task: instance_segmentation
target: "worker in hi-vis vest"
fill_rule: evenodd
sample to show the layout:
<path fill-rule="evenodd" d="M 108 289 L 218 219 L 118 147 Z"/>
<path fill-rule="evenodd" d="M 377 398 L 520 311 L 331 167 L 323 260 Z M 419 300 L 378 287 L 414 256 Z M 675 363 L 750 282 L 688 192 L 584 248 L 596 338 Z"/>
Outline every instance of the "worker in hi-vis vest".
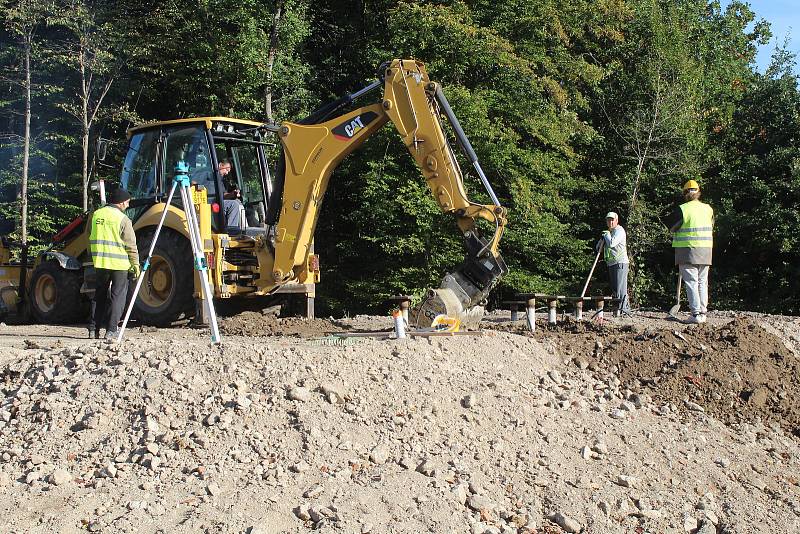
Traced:
<path fill-rule="evenodd" d="M 614 297 L 619 299 L 619 310 L 626 315 L 631 314 L 627 287 L 628 283 L 629 261 L 627 250 L 627 239 L 625 230 L 619 223 L 618 213 L 611 211 L 606 216 L 607 230 L 602 232 L 601 238 L 597 244 L 596 250 L 603 246 L 603 257 L 608 269 L 611 292 Z"/>
<path fill-rule="evenodd" d="M 667 222 L 673 235 L 672 246 L 675 252 L 675 263 L 679 266 L 681 275 L 686 291 L 691 314 L 689 323 L 700 324 L 706 322 L 708 299 L 708 281 L 709 269 L 712 263 L 713 233 L 714 216 L 713 209 L 707 204 L 700 201 L 700 186 L 696 180 L 690 179 L 683 185 L 683 194 L 686 202 L 680 205 Z"/>
<path fill-rule="evenodd" d="M 89 245 L 96 278 L 92 312 L 89 328 L 89 337 L 100 338 L 100 329 L 108 311 L 105 339 L 114 342 L 118 333 L 118 325 L 126 301 L 129 272 L 137 279 L 141 271 L 135 235 L 131 221 L 124 213 L 130 202 L 130 195 L 126 190 L 119 188 L 111 190 L 108 194 L 108 203 L 93 213 L 91 223 Z M 110 292 L 110 307 L 108 302 Z"/>

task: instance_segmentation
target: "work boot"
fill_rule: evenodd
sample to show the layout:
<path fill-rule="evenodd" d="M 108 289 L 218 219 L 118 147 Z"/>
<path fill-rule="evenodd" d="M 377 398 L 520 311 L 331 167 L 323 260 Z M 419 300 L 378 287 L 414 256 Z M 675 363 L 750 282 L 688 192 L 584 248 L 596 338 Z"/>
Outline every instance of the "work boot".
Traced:
<path fill-rule="evenodd" d="M 705 323 L 705 318 L 700 314 L 693 314 L 687 319 L 686 323 L 689 324 L 700 324 Z"/>
<path fill-rule="evenodd" d="M 707 317 L 705 313 L 702 313 L 698 315 L 699 324 L 703 324 L 707 322 Z"/>
<path fill-rule="evenodd" d="M 105 341 L 109 343 L 115 343 L 117 342 L 118 332 L 116 331 L 107 331 L 105 335 Z"/>

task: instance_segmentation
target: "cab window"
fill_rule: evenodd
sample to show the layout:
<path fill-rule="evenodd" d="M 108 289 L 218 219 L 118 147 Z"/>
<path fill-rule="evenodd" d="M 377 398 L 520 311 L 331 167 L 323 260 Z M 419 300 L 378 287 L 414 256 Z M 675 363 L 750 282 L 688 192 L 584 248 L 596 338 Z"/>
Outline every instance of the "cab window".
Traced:
<path fill-rule="evenodd" d="M 131 137 L 120 180 L 121 186 L 130 192 L 133 199 L 149 198 L 155 196 L 157 184 L 156 165 L 157 147 L 160 131 L 153 130 L 147 132 L 137 133 Z"/>
<path fill-rule="evenodd" d="M 167 192 L 171 186 L 171 182 L 174 177 L 176 164 L 181 160 L 188 165 L 191 183 L 203 186 L 208 190 L 208 203 L 214 202 L 216 197 L 216 183 L 211 161 L 206 135 L 202 127 L 193 126 L 169 131 L 166 140 L 164 164 L 164 173 Z"/>

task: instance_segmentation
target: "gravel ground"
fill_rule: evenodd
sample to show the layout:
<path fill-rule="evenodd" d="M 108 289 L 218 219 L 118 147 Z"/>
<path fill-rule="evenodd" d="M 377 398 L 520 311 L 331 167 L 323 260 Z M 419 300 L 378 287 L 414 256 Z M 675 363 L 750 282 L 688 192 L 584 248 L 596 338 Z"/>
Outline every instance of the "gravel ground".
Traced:
<path fill-rule="evenodd" d="M 799 409 L 790 375 L 797 370 L 798 319 L 748 314 L 716 314 L 710 325 L 690 328 L 657 315 L 540 330 L 533 336 L 498 312 L 484 321 L 485 331 L 473 335 L 392 340 L 325 336 L 327 332 L 389 329 L 390 318 L 364 317 L 316 322 L 308 332 L 298 327 L 295 336 L 274 335 L 282 320 L 270 316 L 269 336 L 226 335 L 221 346 L 209 346 L 207 332 L 185 328 L 133 331 L 122 347 L 84 339 L 82 327 L 0 326 L 0 532 L 213 532 L 462 533 L 701 533 L 800 532 L 800 441 L 784 420 Z M 755 393 L 755 381 L 781 381 L 753 401 L 720 370 L 733 368 Z"/>

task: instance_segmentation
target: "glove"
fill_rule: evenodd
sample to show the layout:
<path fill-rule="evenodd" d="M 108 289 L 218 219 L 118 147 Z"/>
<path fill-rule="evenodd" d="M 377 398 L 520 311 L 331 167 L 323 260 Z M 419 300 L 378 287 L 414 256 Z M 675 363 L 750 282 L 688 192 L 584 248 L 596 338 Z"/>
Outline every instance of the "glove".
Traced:
<path fill-rule="evenodd" d="M 601 236 L 604 237 L 607 235 L 610 235 L 610 231 L 606 230 L 602 232 Z"/>
<path fill-rule="evenodd" d="M 134 264 L 130 267 L 129 271 L 134 279 L 138 279 L 141 273 L 141 268 L 137 262 L 136 264 Z"/>
<path fill-rule="evenodd" d="M 597 241 L 595 248 L 595 252 L 599 252 L 600 250 L 604 245 L 604 241 L 605 240 L 601 239 Z"/>

